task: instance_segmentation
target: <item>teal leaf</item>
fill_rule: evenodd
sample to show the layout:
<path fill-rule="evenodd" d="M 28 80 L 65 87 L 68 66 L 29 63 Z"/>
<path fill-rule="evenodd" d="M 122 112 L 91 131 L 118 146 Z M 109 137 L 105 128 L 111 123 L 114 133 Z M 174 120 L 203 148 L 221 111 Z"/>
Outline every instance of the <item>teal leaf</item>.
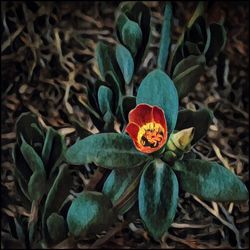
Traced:
<path fill-rule="evenodd" d="M 183 54 L 183 46 L 186 40 L 186 38 L 188 31 L 194 24 L 197 20 L 198 18 L 204 16 L 204 12 L 206 3 L 202 1 L 200 1 L 197 6 L 194 13 L 189 21 L 186 26 L 188 28 L 186 28 L 178 39 L 175 49 L 172 54 L 170 69 L 171 75 L 176 65 L 185 57 Z"/>
<path fill-rule="evenodd" d="M 189 110 L 187 109 L 179 111 L 175 130 L 182 130 L 187 128 L 194 127 L 195 128 L 194 137 L 192 141 L 192 144 L 194 144 L 206 135 L 209 127 L 211 125 L 213 118 L 213 112 L 210 110 L 205 108 L 195 111 Z"/>
<path fill-rule="evenodd" d="M 70 193 L 69 193 L 73 183 L 73 178 L 69 169 L 67 166 L 64 165 L 60 167 L 59 172 L 52 186 L 49 191 L 45 202 L 43 215 L 42 217 L 42 221 L 43 229 L 45 233 L 46 236 L 47 234 L 47 229 L 45 228 L 45 224 L 47 220 L 47 219 L 53 212 L 58 213 L 62 205 Z"/>
<path fill-rule="evenodd" d="M 138 197 L 139 205 L 139 209 L 140 215 L 144 223 L 151 234 L 157 241 L 162 237 L 165 232 L 167 232 L 173 221 L 176 213 L 177 204 L 178 200 L 178 184 L 177 179 L 174 173 L 170 167 L 160 160 L 159 159 L 152 162 L 144 171 L 141 178 L 139 189 Z"/>
<path fill-rule="evenodd" d="M 167 61 L 169 52 L 169 48 L 171 43 L 171 28 L 172 10 L 172 6 L 170 2 L 167 2 L 165 6 L 164 16 L 162 29 L 161 34 L 161 36 L 160 45 L 158 58 L 157 65 L 159 69 L 165 70 L 165 68 Z"/>
<path fill-rule="evenodd" d="M 106 74 L 106 81 L 110 83 L 112 87 L 110 88 L 112 89 L 114 94 L 114 97 L 115 101 L 114 99 L 115 105 L 113 106 L 117 107 L 119 105 L 121 97 L 124 92 L 124 91 L 123 87 L 122 89 L 119 83 L 112 72 L 113 71 L 108 71 Z"/>
<path fill-rule="evenodd" d="M 116 33 L 118 38 L 121 43 L 123 43 L 121 36 L 122 29 L 124 25 L 128 19 L 128 18 L 124 13 L 120 13 L 116 21 Z"/>
<path fill-rule="evenodd" d="M 47 172 L 51 177 L 55 170 L 56 171 L 62 162 L 64 158 L 64 154 L 66 149 L 65 141 L 64 140 L 64 136 L 63 136 L 57 132 L 56 132 L 53 138 L 53 141 L 49 159 L 48 163 L 45 166 Z"/>
<path fill-rule="evenodd" d="M 133 168 L 140 165 L 148 159 L 148 156 L 145 155 L 136 150 L 131 139 L 127 135 L 115 133 L 103 133 L 101 134 L 95 134 L 78 141 L 67 150 L 65 157 L 69 164 L 78 165 L 93 163 L 100 166 L 107 168 L 113 169 L 120 168 Z"/>
<path fill-rule="evenodd" d="M 110 200 L 105 196 L 101 193 L 95 192 L 84 192 L 80 195 L 75 199 L 74 199 L 69 209 L 67 216 L 67 221 L 69 232 L 75 236 L 80 236 L 87 235 L 93 233 L 95 234 L 100 232 L 101 230 L 105 229 L 113 223 L 115 219 L 115 215 L 112 210 L 112 204 Z"/>
<path fill-rule="evenodd" d="M 39 170 L 35 170 L 30 179 L 28 185 L 28 190 L 29 196 L 30 196 L 32 200 L 38 201 L 43 196 L 46 191 L 46 173 L 43 171 Z"/>
<path fill-rule="evenodd" d="M 124 45 L 128 48 L 131 53 L 133 57 L 135 57 L 142 42 L 142 32 L 140 26 L 135 22 L 128 19 L 127 19 L 125 23 L 122 28 L 121 33 L 121 38 Z"/>
<path fill-rule="evenodd" d="M 34 149 L 27 143 L 26 142 L 22 136 L 22 143 L 20 149 L 25 160 L 33 172 L 28 183 L 28 192 L 32 200 L 38 200 L 42 197 L 46 190 L 46 174 L 43 163 L 41 159 Z"/>
<path fill-rule="evenodd" d="M 46 223 L 47 225 L 49 235 L 53 242 L 56 243 L 61 241 L 65 239 L 67 235 L 67 225 L 65 219 L 64 221 L 64 217 L 56 213 L 52 213 L 48 218 Z"/>
<path fill-rule="evenodd" d="M 129 18 L 130 19 L 138 23 L 141 29 L 142 33 L 142 44 L 139 49 L 135 59 L 135 68 L 137 69 L 141 62 L 145 58 L 150 42 L 152 36 L 151 35 L 151 30 L 150 21 L 151 17 L 150 8 L 147 7 L 143 2 L 139 1 L 132 4 L 131 5 L 131 9 L 127 9 L 129 10 L 125 13 Z"/>
<path fill-rule="evenodd" d="M 181 186 L 184 191 L 194 194 L 206 200 L 211 201 L 225 202 L 230 201 L 230 202 L 247 200 L 249 197 L 248 191 L 246 187 L 242 181 L 234 174 L 229 170 L 215 162 L 210 162 L 202 160 L 194 159 L 183 161 L 184 162 L 177 161 L 174 166 L 174 169 L 178 177 Z"/>
<path fill-rule="evenodd" d="M 119 75 L 119 67 L 116 61 L 115 55 L 115 51 L 114 50 L 111 46 L 107 45 L 103 42 L 98 42 L 98 43 L 95 50 L 95 56 L 99 70 L 101 79 L 104 81 L 106 80 L 106 76 L 107 72 L 111 71 L 116 81 L 119 83 L 120 87 L 122 86 L 122 77 L 120 73 Z"/>
<path fill-rule="evenodd" d="M 99 107 L 103 115 L 104 114 L 108 112 L 111 112 L 112 114 L 112 110 L 113 102 L 112 104 L 113 98 L 113 94 L 111 89 L 103 85 L 99 87 L 98 92 L 98 99 Z"/>
<path fill-rule="evenodd" d="M 103 193 L 110 199 L 114 206 L 122 197 L 125 197 L 130 189 L 138 188 L 137 187 L 137 186 L 139 182 L 139 178 L 142 172 L 142 168 L 138 167 L 137 168 L 131 169 L 128 171 L 123 169 L 119 170 L 112 170 L 112 171 L 109 175 L 104 184 L 102 192 Z M 135 203 L 130 203 L 129 207 L 125 208 L 127 209 L 122 211 L 124 213 L 130 209 L 134 204 Z"/>
<path fill-rule="evenodd" d="M 105 78 L 105 75 L 108 70 L 114 71 L 111 59 L 112 50 L 109 46 L 102 42 L 99 42 L 96 47 L 95 53 L 96 59 L 98 66 L 101 78 L 104 82 Z"/>
<path fill-rule="evenodd" d="M 126 84 L 130 84 L 134 71 L 134 62 L 132 57 L 129 51 L 126 47 L 123 46 L 118 44 L 117 46 L 116 44 L 116 58 L 121 71 L 122 71 L 123 76 Z"/>
<path fill-rule="evenodd" d="M 157 106 L 161 107 L 164 111 L 167 123 L 169 135 L 174 128 L 176 123 L 178 111 L 178 96 L 177 91 L 171 79 L 162 70 L 156 69 L 151 72 L 144 78 L 139 87 L 136 101 L 137 105 L 141 103 L 145 103 L 150 105 Z"/>
<path fill-rule="evenodd" d="M 194 56 L 196 55 L 191 55 L 186 58 L 182 60 L 178 63 L 174 69 L 173 75 L 172 78 L 178 92 L 179 98 L 183 98 L 185 96 L 194 89 L 195 86 L 198 82 L 201 76 L 205 71 L 205 66 L 206 62 L 205 57 L 204 55 Z"/>
<path fill-rule="evenodd" d="M 46 166 L 49 160 L 50 155 L 53 144 L 53 140 L 56 133 L 56 132 L 53 128 L 49 127 L 46 133 L 46 137 L 45 138 L 43 147 L 42 152 L 42 159 L 45 166 Z"/>
<path fill-rule="evenodd" d="M 32 170 L 24 158 L 24 156 L 23 156 L 19 146 L 18 144 L 15 144 L 13 151 L 13 158 L 15 165 L 16 166 L 15 171 L 18 172 L 18 178 L 20 178 L 27 184 L 32 174 Z"/>

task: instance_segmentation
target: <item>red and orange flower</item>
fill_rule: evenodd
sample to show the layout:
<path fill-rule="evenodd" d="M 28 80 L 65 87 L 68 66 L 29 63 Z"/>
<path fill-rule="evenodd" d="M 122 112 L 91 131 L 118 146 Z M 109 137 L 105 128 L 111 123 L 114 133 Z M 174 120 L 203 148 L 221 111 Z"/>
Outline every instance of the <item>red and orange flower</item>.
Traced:
<path fill-rule="evenodd" d="M 150 153 L 160 150 L 166 142 L 168 134 L 166 121 L 165 117 L 164 112 L 161 108 L 157 106 L 153 106 L 146 104 L 138 104 L 136 108 L 130 111 L 129 116 L 129 122 L 126 128 L 126 132 L 129 134 L 133 141 L 136 148 L 140 151 L 144 153 Z"/>

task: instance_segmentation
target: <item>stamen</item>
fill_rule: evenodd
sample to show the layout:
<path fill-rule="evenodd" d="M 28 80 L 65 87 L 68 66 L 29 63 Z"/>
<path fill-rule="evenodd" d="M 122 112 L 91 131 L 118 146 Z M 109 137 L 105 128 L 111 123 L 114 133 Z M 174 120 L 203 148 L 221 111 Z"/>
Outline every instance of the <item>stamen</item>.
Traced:
<path fill-rule="evenodd" d="M 152 148 L 154 148 L 158 147 L 163 138 L 164 133 L 164 129 L 163 128 L 160 124 L 154 122 L 150 122 L 141 127 L 138 133 L 138 137 L 137 138 L 139 143 L 143 146 L 148 146 Z"/>

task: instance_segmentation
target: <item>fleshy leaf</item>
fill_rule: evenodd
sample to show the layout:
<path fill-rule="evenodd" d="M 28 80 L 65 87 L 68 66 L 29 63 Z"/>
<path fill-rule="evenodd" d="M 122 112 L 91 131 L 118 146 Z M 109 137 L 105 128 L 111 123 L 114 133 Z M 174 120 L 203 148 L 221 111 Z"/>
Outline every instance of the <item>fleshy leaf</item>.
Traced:
<path fill-rule="evenodd" d="M 133 57 L 135 57 L 136 53 L 137 53 L 140 46 L 141 46 L 142 40 L 142 32 L 140 26 L 135 22 L 128 19 L 127 19 L 125 23 L 122 28 L 121 33 L 121 38 L 123 42 L 123 43 L 130 51 Z"/>
<path fill-rule="evenodd" d="M 20 149 L 25 160 L 31 169 L 32 169 L 33 173 L 30 178 L 28 185 L 28 192 L 32 200 L 38 200 L 42 197 L 46 190 L 46 175 L 43 163 L 41 159 L 34 149 L 27 143 L 26 142 L 22 136 L 22 144 L 20 148 Z"/>
<path fill-rule="evenodd" d="M 57 213 L 65 200 L 69 194 L 73 181 L 73 177 L 71 176 L 69 168 L 66 166 L 61 166 L 59 170 L 59 172 L 51 188 L 50 189 L 45 202 L 43 216 L 42 218 L 43 228 L 46 236 L 47 234 L 47 229 L 45 228 L 45 224 L 48 217 L 53 213 Z"/>
<path fill-rule="evenodd" d="M 55 243 L 59 242 L 66 238 L 67 234 L 67 225 L 65 219 L 64 221 L 64 217 L 56 213 L 52 213 L 48 218 L 47 220 L 47 224 L 48 232 L 50 237 L 53 241 Z"/>
<path fill-rule="evenodd" d="M 153 161 L 150 165 L 146 167 L 142 175 L 139 188 L 138 201 L 139 199 L 139 209 L 140 215 L 144 223 L 149 231 L 156 240 L 158 240 L 162 237 L 165 232 L 167 232 L 173 221 L 175 216 L 177 206 L 178 198 L 178 184 L 177 179 L 174 173 L 170 167 L 160 160 L 158 159 Z"/>
<path fill-rule="evenodd" d="M 111 90 L 108 87 L 101 85 L 98 91 L 98 99 L 99 107 L 103 115 L 103 119 L 105 123 L 104 127 L 104 131 L 112 131 L 114 126 L 114 116 L 112 112 L 113 104 L 113 94 Z"/>
<path fill-rule="evenodd" d="M 101 85 L 98 91 L 98 99 L 99 107 L 103 115 L 104 114 L 107 112 L 112 112 L 112 99 L 113 95 L 112 90 L 111 91 L 108 87 Z"/>
<path fill-rule="evenodd" d="M 184 161 L 177 161 L 174 166 L 174 169 L 178 177 L 180 185 L 184 191 L 194 194 L 206 200 L 211 201 L 225 202 L 230 201 L 230 202 L 237 201 L 243 201 L 249 198 L 248 190 L 242 181 L 234 174 L 229 170 L 215 162 L 210 162 L 202 160 L 194 159 Z"/>
<path fill-rule="evenodd" d="M 172 81 L 167 74 L 165 74 L 161 69 L 156 69 L 148 74 L 143 80 L 140 85 L 138 90 L 136 102 L 137 104 L 144 103 L 155 106 L 161 107 L 164 111 L 167 123 L 168 131 L 169 135 L 174 128 L 176 124 L 179 103 L 178 102 L 178 96 L 177 91 Z"/>
<path fill-rule="evenodd" d="M 101 230 L 105 229 L 113 223 L 115 219 L 115 215 L 112 210 L 112 204 L 110 200 L 106 196 L 101 193 L 95 192 L 84 192 L 80 195 L 75 199 L 74 199 L 69 209 L 67 216 L 67 221 L 69 232 L 75 236 L 80 236 L 93 233 L 95 234 L 101 231 Z"/>
<path fill-rule="evenodd" d="M 194 136 L 192 141 L 191 144 L 195 144 L 195 143 L 206 135 L 209 127 L 212 122 L 213 118 L 213 114 L 211 110 L 207 109 L 204 108 L 197 111 L 188 110 L 188 109 L 183 110 L 179 111 L 176 126 L 176 130 L 180 130 L 185 129 L 190 127 L 194 127 L 195 129 Z"/>
<path fill-rule="evenodd" d="M 141 62 L 145 57 L 147 53 L 148 46 L 150 42 L 151 33 L 151 29 L 150 22 L 151 16 L 150 9 L 143 2 L 139 1 L 131 5 L 131 9 L 125 13 L 132 20 L 138 23 L 141 29 L 142 33 L 142 43 L 139 49 L 135 59 L 135 68 L 137 69 Z M 128 3 L 129 5 L 132 3 Z"/>
<path fill-rule="evenodd" d="M 161 35 L 160 45 L 158 58 L 157 65 L 159 69 L 165 70 L 165 67 L 167 62 L 171 40 L 171 28 L 172 10 L 172 6 L 170 2 L 167 2 L 165 6 L 164 16 L 162 28 Z"/>
<path fill-rule="evenodd" d="M 16 167 L 15 170 L 16 171 L 18 172 L 18 178 L 20 178 L 27 184 L 32 174 L 32 170 L 24 158 L 24 156 L 23 156 L 19 146 L 18 144 L 15 144 L 15 146 L 13 150 L 13 159 Z"/>
<path fill-rule="evenodd" d="M 46 136 L 44 142 L 42 153 L 42 159 L 45 166 L 47 165 L 50 155 L 53 144 L 53 140 L 56 133 L 56 132 L 53 128 L 49 127 L 46 133 Z"/>
<path fill-rule="evenodd" d="M 173 81 L 175 85 L 178 92 L 179 97 L 181 98 L 185 96 L 190 92 L 193 91 L 194 88 L 201 76 L 205 71 L 205 65 L 206 61 L 204 55 L 194 56 L 195 55 L 191 55 L 179 62 L 176 66 L 173 73 Z"/>
<path fill-rule="evenodd" d="M 23 136 L 27 143 L 31 145 L 33 143 L 38 142 L 42 142 L 44 138 L 44 130 L 40 125 L 38 122 L 36 115 L 33 114 L 29 112 L 25 113 L 24 113 L 19 116 L 16 122 L 16 129 L 17 141 L 19 145 L 20 146 L 22 142 L 21 138 L 21 134 Z"/>
<path fill-rule="evenodd" d="M 206 53 L 206 58 L 208 63 L 210 63 L 213 58 L 218 56 L 219 54 L 223 49 L 226 43 L 226 33 L 225 29 L 223 25 L 218 23 L 213 23 L 209 26 L 211 34 L 211 40 L 208 49 Z"/>
<path fill-rule="evenodd" d="M 107 72 L 110 71 L 111 71 L 117 82 L 121 85 L 122 83 L 121 75 L 119 73 L 119 67 L 116 61 L 114 49 L 111 46 L 107 45 L 103 42 L 98 42 L 97 47 L 96 45 L 95 55 L 99 70 L 101 79 L 104 81 L 105 81 Z"/>
<path fill-rule="evenodd" d="M 64 158 L 64 154 L 66 149 L 65 141 L 63 136 L 57 132 L 56 132 L 53 138 L 53 141 L 49 159 L 48 163 L 45 166 L 46 170 L 50 175 L 51 176 L 57 168 L 62 162 Z"/>
<path fill-rule="evenodd" d="M 127 196 L 128 192 L 132 191 L 132 189 L 136 188 L 139 182 L 139 178 L 142 171 L 142 168 L 138 167 L 136 168 L 128 170 L 130 171 L 124 170 L 112 170 L 112 171 L 109 175 L 104 184 L 102 192 L 112 201 L 113 205 L 114 205 L 123 197 Z M 124 213 L 130 209 L 133 205 L 135 203 L 130 203 L 130 206 L 126 208 L 123 212 Z"/>
<path fill-rule="evenodd" d="M 121 45 L 116 45 L 116 58 L 121 71 L 122 71 L 123 76 L 126 84 L 130 84 L 134 71 L 134 62 L 132 57 L 128 49 L 125 47 Z"/>
<path fill-rule="evenodd" d="M 148 156 L 145 155 L 136 150 L 131 139 L 127 135 L 115 133 L 103 133 L 101 134 L 95 134 L 78 141 L 67 150 L 65 157 L 68 163 L 76 165 L 79 165 L 91 163 L 107 168 L 113 169 L 120 168 L 132 168 L 140 165 L 148 159 Z"/>

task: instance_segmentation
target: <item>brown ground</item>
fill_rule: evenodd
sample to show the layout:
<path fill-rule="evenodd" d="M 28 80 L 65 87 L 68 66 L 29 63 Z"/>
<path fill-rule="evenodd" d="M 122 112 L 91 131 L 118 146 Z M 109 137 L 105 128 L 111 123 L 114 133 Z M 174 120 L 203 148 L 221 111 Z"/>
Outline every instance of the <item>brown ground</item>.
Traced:
<path fill-rule="evenodd" d="M 116 43 L 114 31 L 114 11 L 118 4 L 114 2 L 82 2 L 47 3 L 1 2 L 2 16 L 2 58 L 2 106 L 1 110 L 2 164 L 1 176 L 2 198 L 2 244 L 10 237 L 10 230 L 7 225 L 8 219 L 24 211 L 21 206 L 18 211 L 14 204 L 15 192 L 13 174 L 14 165 L 11 157 L 11 153 L 15 140 L 14 126 L 17 118 L 21 113 L 29 110 L 39 115 L 47 125 L 54 127 L 67 137 L 67 141 L 76 139 L 75 130 L 66 116 L 73 111 L 75 116 L 89 129 L 96 131 L 89 121 L 88 115 L 79 102 L 86 97 L 86 81 L 93 81 L 97 76 L 95 62 L 93 58 L 96 43 L 101 40 L 111 43 Z M 221 63 L 216 71 L 216 67 L 209 69 L 206 75 L 202 77 L 194 93 L 182 100 L 182 106 L 187 107 L 209 107 L 214 111 L 215 117 L 214 124 L 209 128 L 208 136 L 197 145 L 194 150 L 203 158 L 222 162 L 227 167 L 233 170 L 245 183 L 249 183 L 248 171 L 249 167 L 249 95 L 248 57 L 249 51 L 248 43 L 249 29 L 248 23 L 249 13 L 249 6 L 247 2 L 236 1 L 225 3 L 219 2 L 217 7 L 222 9 L 225 15 L 225 26 L 228 33 L 228 41 L 225 50 L 225 66 Z M 192 195 L 182 193 L 175 221 L 171 228 L 170 233 L 161 247 L 165 248 L 248 248 L 249 244 L 249 202 L 238 204 L 231 203 L 227 204 L 204 202 Z M 160 247 L 157 243 L 146 237 L 139 219 L 130 227 L 109 229 L 108 235 L 117 230 L 115 236 L 106 238 L 106 242 L 96 242 L 103 247 L 114 248 L 155 248 Z M 156 65 L 156 56 L 159 40 L 159 33 L 162 21 L 163 3 L 154 2 L 146 3 L 152 8 L 153 38 L 149 52 L 138 74 L 138 81 Z M 174 2 L 175 9 L 174 32 L 174 41 L 185 23 L 190 17 L 195 6 L 195 2 Z M 83 249 L 89 246 L 94 242 L 82 241 L 76 246 Z M 70 242 L 65 241 L 63 245 L 67 246 Z M 216 72 L 220 75 L 217 80 Z"/>

